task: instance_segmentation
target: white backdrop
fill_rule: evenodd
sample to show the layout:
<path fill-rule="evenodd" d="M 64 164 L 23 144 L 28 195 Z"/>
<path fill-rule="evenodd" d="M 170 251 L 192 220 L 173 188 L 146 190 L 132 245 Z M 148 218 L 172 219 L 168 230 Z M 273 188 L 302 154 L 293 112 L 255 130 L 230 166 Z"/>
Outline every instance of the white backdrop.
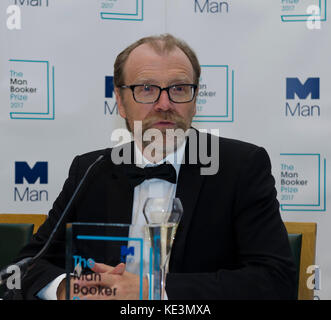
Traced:
<path fill-rule="evenodd" d="M 321 289 L 314 294 L 321 299 L 331 299 L 331 256 L 328 251 L 331 222 L 328 206 L 330 199 L 327 168 L 330 155 L 330 113 L 331 91 L 327 88 L 331 78 L 329 58 L 331 53 L 327 0 L 230 0 L 224 1 L 191 0 L 1 0 L 0 7 L 1 20 L 0 31 L 0 145 L 1 154 L 0 179 L 0 213 L 47 213 L 58 194 L 67 175 L 70 163 L 75 155 L 110 146 L 112 130 L 125 125 L 118 114 L 110 85 L 114 60 L 117 54 L 128 45 L 143 36 L 168 32 L 187 41 L 197 52 L 202 68 L 197 115 L 194 119 L 195 128 L 220 129 L 220 135 L 248 141 L 265 147 L 271 157 L 283 221 L 317 221 L 317 252 L 316 261 L 322 273 Z M 314 10 L 307 14 L 307 9 L 312 4 Z"/>

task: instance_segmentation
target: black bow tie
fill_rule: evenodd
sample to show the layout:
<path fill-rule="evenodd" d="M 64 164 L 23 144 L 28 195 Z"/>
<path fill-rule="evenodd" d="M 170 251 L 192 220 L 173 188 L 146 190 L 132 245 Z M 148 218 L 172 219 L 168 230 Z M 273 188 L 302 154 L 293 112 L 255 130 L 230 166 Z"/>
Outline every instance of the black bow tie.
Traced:
<path fill-rule="evenodd" d="M 126 171 L 130 181 L 131 185 L 134 187 L 138 185 L 144 181 L 144 180 L 156 178 L 165 180 L 175 184 L 177 177 L 175 168 L 170 164 L 163 163 L 163 164 L 155 166 L 142 168 L 138 167 L 134 165 L 128 167 Z"/>

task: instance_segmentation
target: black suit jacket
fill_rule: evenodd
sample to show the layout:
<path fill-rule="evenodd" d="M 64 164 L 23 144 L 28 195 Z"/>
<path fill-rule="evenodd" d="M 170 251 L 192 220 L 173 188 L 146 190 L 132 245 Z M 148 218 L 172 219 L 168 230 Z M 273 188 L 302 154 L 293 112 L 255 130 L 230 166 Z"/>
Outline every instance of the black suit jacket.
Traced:
<path fill-rule="evenodd" d="M 186 163 L 181 165 L 178 179 L 176 196 L 183 202 L 184 214 L 176 234 L 166 284 L 168 299 L 292 299 L 295 295 L 295 269 L 290 249 L 286 230 L 281 219 L 269 157 L 264 149 L 244 142 L 207 135 L 209 147 L 211 141 L 219 145 L 219 171 L 214 175 L 200 175 L 200 169 L 204 166 L 199 162 L 195 164 Z M 78 156 L 74 159 L 62 191 L 54 203 L 48 218 L 31 241 L 22 251 L 19 258 L 31 256 L 38 252 L 48 238 L 59 217 L 89 165 L 101 154 L 109 154 L 81 193 L 65 221 L 119 223 L 131 223 L 133 192 L 125 173 L 126 165 L 115 165 L 109 155 L 111 148 Z M 65 227 L 63 226 L 45 257 L 28 272 L 22 283 L 22 294 L 25 299 L 35 299 L 38 292 L 53 279 L 64 272 L 65 264 Z M 186 144 L 185 159 L 188 159 L 190 143 Z M 126 146 L 132 150 L 132 143 Z"/>

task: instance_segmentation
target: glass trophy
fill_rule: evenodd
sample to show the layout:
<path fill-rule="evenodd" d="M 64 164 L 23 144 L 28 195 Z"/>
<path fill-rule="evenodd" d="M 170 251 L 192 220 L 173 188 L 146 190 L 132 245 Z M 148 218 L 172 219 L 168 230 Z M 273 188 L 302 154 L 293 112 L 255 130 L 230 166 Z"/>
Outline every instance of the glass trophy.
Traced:
<path fill-rule="evenodd" d="M 149 286 L 150 290 L 149 294 L 153 300 L 164 300 L 165 296 L 165 281 L 168 270 L 171 251 L 177 228 L 183 213 L 183 208 L 181 202 L 178 198 L 168 199 L 170 198 L 148 198 L 145 203 L 143 211 L 146 221 L 146 227 L 147 241 L 149 241 L 150 253 L 150 270 L 149 274 L 152 275 L 153 284 Z"/>
<path fill-rule="evenodd" d="M 115 283 L 105 282 L 103 272 L 119 275 L 119 270 L 131 273 L 130 277 L 137 284 L 131 287 L 133 291 L 129 293 L 130 299 L 141 300 L 148 295 L 149 299 L 157 300 L 164 299 L 165 287 L 165 277 L 168 270 L 169 259 L 178 224 L 179 224 L 183 211 L 180 199 L 148 198 L 145 203 L 143 212 L 146 220 L 146 224 L 140 225 L 92 223 L 68 223 L 66 229 L 66 300 L 127 299 L 129 299 L 120 290 Z M 148 281 L 148 292 L 143 292 L 143 283 Z"/>
<path fill-rule="evenodd" d="M 132 225 L 122 224 L 80 223 L 68 223 L 66 231 L 66 300 L 88 300 L 116 298 L 121 299 L 121 293 L 115 284 L 108 285 L 103 282 L 101 276 L 104 270 L 100 271 L 99 263 L 105 264 L 106 266 L 115 267 L 122 263 L 125 263 L 125 272 L 132 272 L 135 276 L 135 280 L 138 284 L 135 288 L 134 299 L 143 300 L 143 279 L 152 268 L 149 262 L 149 248 L 144 237 L 129 237 L 129 232 Z M 144 230 L 145 226 L 143 224 L 141 234 L 144 234 Z"/>

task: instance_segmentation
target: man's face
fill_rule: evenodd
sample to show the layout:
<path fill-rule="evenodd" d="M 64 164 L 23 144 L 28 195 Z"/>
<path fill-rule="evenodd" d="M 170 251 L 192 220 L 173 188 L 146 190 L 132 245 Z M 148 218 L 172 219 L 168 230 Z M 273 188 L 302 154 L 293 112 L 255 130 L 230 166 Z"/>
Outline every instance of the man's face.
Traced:
<path fill-rule="evenodd" d="M 157 54 L 152 47 L 147 44 L 143 44 L 133 50 L 130 54 L 125 64 L 124 71 L 125 85 L 147 84 L 160 86 L 161 88 L 177 84 L 194 84 L 194 72 L 191 63 L 185 54 L 177 47 L 171 52 L 161 55 Z M 188 103 L 175 103 L 169 100 L 167 92 L 163 90 L 158 101 L 152 104 L 146 104 L 138 103 L 134 100 L 131 89 L 122 89 L 122 94 L 120 94 L 120 90 L 116 87 L 115 92 L 120 115 L 125 118 L 130 129 L 133 133 L 134 125 L 134 121 L 142 121 L 142 133 L 151 128 L 159 129 L 163 134 L 168 129 L 176 129 L 180 128 L 186 131 L 191 125 L 192 119 L 196 112 L 195 99 Z"/>

